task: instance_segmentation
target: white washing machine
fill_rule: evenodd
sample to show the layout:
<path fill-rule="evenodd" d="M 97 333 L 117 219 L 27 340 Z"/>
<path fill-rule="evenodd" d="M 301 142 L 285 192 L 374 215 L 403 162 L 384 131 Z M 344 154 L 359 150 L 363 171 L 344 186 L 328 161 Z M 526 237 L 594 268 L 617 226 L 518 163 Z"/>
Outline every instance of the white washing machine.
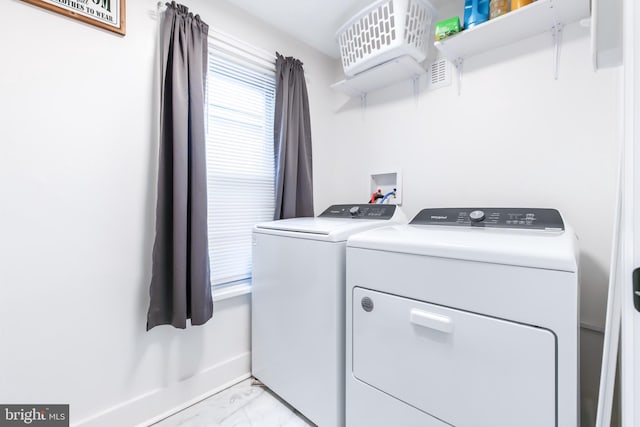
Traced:
<path fill-rule="evenodd" d="M 579 426 L 579 302 L 576 237 L 555 209 L 424 209 L 408 224 L 377 229 L 353 236 L 347 243 L 346 394 L 346 424 L 350 427 L 427 426 L 488 427 L 573 427 Z"/>
<path fill-rule="evenodd" d="M 252 374 L 319 427 L 344 426 L 345 277 L 345 254 L 347 238 L 355 233 L 395 223 L 407 223 L 406 216 L 395 205 L 333 205 L 316 218 L 295 218 L 259 224 L 254 229 L 252 296 Z"/>

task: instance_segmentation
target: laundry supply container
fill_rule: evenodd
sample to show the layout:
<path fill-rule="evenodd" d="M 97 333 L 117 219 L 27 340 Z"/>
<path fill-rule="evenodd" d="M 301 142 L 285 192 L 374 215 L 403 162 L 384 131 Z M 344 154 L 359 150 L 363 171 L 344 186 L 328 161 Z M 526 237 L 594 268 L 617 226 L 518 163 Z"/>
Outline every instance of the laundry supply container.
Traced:
<path fill-rule="evenodd" d="M 490 17 L 490 0 L 465 0 L 464 15 L 464 28 L 469 29 L 475 26 L 484 22 L 488 21 Z"/>
<path fill-rule="evenodd" d="M 511 0 L 511 10 L 515 10 L 524 6 L 532 3 L 535 0 Z"/>

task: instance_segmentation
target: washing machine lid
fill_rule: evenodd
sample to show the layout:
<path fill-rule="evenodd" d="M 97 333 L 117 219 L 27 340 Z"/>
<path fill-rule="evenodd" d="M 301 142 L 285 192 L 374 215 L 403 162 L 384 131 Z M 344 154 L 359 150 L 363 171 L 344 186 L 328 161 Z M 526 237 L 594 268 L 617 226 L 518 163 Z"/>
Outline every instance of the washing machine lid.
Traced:
<path fill-rule="evenodd" d="M 332 241 L 346 241 L 350 235 L 382 226 L 406 222 L 406 217 L 396 205 L 382 205 L 354 204 L 352 205 L 332 205 L 320 215 L 316 217 L 293 218 L 257 224 L 253 230 L 258 233 L 274 234 L 292 237 Z"/>
<path fill-rule="evenodd" d="M 562 222 L 562 228 L 554 226 L 533 228 L 531 224 L 517 224 L 509 223 L 513 227 L 499 226 L 473 226 L 467 215 L 480 209 L 468 210 L 459 210 L 467 213 L 466 225 L 461 223 L 451 224 L 437 224 L 430 221 L 452 222 L 451 217 L 447 218 L 443 214 L 421 211 L 410 224 L 369 231 L 349 238 L 348 247 L 361 248 L 438 257 L 563 271 L 576 272 L 578 255 L 575 235 L 571 227 Z M 480 218 L 481 214 L 476 214 L 471 216 Z M 426 221 L 415 220 L 428 218 Z M 538 213 L 530 209 L 526 211 Z"/>

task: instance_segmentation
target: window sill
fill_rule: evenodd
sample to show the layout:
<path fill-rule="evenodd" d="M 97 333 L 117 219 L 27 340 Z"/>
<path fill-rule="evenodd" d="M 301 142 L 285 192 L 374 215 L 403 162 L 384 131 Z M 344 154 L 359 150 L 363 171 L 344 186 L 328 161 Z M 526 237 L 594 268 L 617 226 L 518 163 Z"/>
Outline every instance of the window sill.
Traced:
<path fill-rule="evenodd" d="M 251 293 L 251 282 L 248 280 L 233 285 L 216 288 L 212 288 L 213 301 L 216 302 L 234 298 L 239 296 L 246 295 Z"/>

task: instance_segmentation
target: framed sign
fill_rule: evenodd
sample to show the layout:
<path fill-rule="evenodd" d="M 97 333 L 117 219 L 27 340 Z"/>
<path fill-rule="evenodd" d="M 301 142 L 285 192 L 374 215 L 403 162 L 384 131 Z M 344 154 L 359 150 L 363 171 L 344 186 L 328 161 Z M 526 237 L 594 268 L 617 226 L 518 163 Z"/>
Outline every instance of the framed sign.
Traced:
<path fill-rule="evenodd" d="M 125 36 L 125 0 L 21 0 L 44 8 L 79 20 Z"/>

